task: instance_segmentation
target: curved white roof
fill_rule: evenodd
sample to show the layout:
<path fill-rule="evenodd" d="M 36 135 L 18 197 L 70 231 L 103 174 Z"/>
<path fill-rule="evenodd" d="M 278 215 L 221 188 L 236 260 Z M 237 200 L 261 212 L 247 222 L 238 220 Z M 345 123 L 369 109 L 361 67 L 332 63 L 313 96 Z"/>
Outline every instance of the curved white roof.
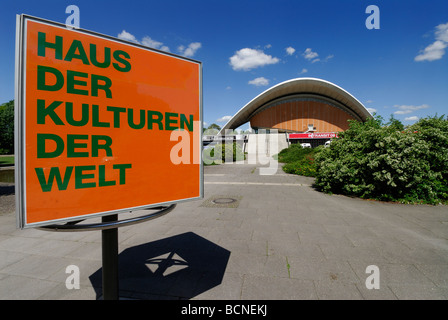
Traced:
<path fill-rule="evenodd" d="M 262 107 L 267 103 L 275 99 L 295 94 L 313 94 L 318 95 L 332 99 L 338 102 L 349 111 L 357 115 L 360 119 L 365 120 L 372 116 L 365 106 L 353 96 L 345 90 L 338 86 L 328 81 L 316 78 L 296 78 L 278 84 L 268 89 L 253 99 L 237 112 L 222 128 L 220 133 L 227 129 L 235 129 L 250 120 L 249 116 L 255 112 L 258 108 Z"/>

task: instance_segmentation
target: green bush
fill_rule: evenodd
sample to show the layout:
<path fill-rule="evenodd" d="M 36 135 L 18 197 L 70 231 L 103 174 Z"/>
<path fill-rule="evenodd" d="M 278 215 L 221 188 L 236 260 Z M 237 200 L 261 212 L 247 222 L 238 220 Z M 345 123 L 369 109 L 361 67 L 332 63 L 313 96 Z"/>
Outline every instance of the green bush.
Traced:
<path fill-rule="evenodd" d="M 296 161 L 299 159 L 303 158 L 304 156 L 308 154 L 312 154 L 314 149 L 310 148 L 304 148 L 299 144 L 292 144 L 287 148 L 282 150 L 278 155 L 278 161 L 285 163 L 288 163 Z"/>
<path fill-rule="evenodd" d="M 380 117 L 373 118 L 364 123 L 352 121 L 348 130 L 340 134 L 338 139 L 333 140 L 330 148 L 326 148 L 316 156 L 317 171 L 315 184 L 318 189 L 330 193 L 337 193 L 381 200 L 409 203 L 427 203 L 434 204 L 448 201 L 448 171 L 447 167 L 448 159 L 448 120 L 442 117 L 424 118 L 415 124 L 404 130 L 398 121 L 392 118 L 390 122 L 385 125 Z"/>
<path fill-rule="evenodd" d="M 317 168 L 314 157 L 322 148 L 302 148 L 300 144 L 292 144 L 287 148 L 282 150 L 278 155 L 278 161 L 284 163 L 283 170 L 284 172 L 294 174 L 313 177 L 316 175 Z"/>
<path fill-rule="evenodd" d="M 305 157 L 307 158 L 301 160 L 285 164 L 283 167 L 283 171 L 287 173 L 296 174 L 298 175 L 314 177 L 316 174 L 316 166 L 313 159 L 310 157 Z"/>

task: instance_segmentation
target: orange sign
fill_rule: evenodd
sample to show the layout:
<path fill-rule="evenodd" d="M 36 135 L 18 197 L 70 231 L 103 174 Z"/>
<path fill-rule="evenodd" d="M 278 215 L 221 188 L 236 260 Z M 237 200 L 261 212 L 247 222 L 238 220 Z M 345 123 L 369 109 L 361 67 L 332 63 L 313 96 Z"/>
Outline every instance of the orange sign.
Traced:
<path fill-rule="evenodd" d="M 71 30 L 62 25 L 23 15 L 18 17 L 17 40 L 16 139 L 16 177 L 17 211 L 21 228 L 38 226 L 132 210 L 191 199 L 203 197 L 203 176 L 201 159 L 202 101 L 201 63 L 196 61 L 161 52 L 84 30 Z M 173 158 L 173 150 L 185 153 L 179 162 Z M 185 159 L 186 152 L 190 152 L 190 159 Z M 178 148 L 181 142 L 185 148 Z"/>

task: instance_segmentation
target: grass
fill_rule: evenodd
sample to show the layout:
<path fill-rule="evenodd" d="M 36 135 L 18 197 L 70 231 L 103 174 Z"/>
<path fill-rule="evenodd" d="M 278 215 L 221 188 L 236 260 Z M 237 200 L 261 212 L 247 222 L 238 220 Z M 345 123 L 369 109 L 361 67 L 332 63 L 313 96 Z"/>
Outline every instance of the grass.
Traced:
<path fill-rule="evenodd" d="M 15 160 L 14 156 L 0 156 L 0 166 L 3 166 L 14 165 L 14 158 Z"/>

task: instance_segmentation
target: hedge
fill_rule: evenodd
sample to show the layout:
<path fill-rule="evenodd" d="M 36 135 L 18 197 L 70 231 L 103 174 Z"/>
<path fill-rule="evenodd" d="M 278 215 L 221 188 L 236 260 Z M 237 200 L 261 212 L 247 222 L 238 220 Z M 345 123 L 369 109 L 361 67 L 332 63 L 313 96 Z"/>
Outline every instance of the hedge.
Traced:
<path fill-rule="evenodd" d="M 315 185 L 318 189 L 328 193 L 338 193 L 365 198 L 408 203 L 426 203 L 430 204 L 447 203 L 448 196 L 448 118 L 434 116 L 422 119 L 413 125 L 405 129 L 397 120 L 391 121 L 385 125 L 380 117 L 373 118 L 364 123 L 351 121 L 348 130 L 339 134 L 339 138 L 333 140 L 330 148 L 323 149 L 316 156 L 317 171 Z"/>
<path fill-rule="evenodd" d="M 317 167 L 316 163 L 314 158 L 316 153 L 319 152 L 320 148 L 313 149 L 311 148 L 302 148 L 300 144 L 293 144 L 288 148 L 282 150 L 278 155 L 278 161 L 284 163 L 283 170 L 284 172 L 294 174 L 313 177 L 316 175 Z"/>

